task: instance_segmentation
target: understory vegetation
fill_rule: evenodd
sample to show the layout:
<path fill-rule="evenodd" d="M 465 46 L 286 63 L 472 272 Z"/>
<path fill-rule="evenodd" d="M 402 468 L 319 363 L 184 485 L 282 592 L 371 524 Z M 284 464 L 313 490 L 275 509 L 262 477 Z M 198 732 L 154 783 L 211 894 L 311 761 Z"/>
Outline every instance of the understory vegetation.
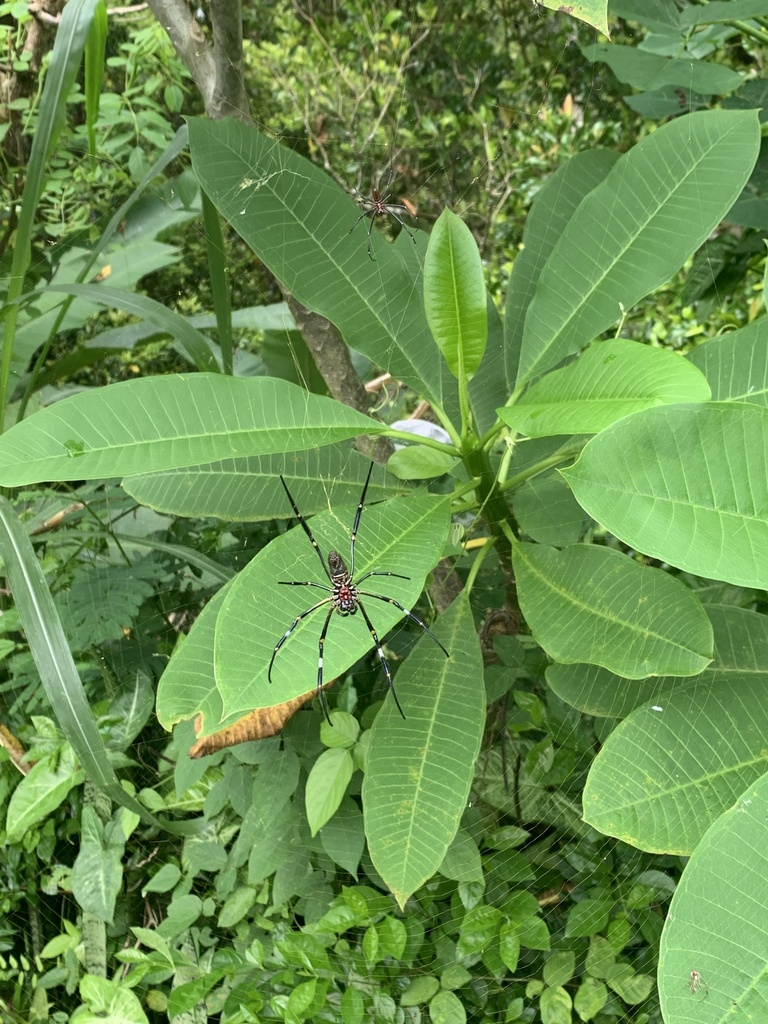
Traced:
<path fill-rule="evenodd" d="M 69 0 L 62 10 L 2 4 L 0 249 L 3 347 L 0 365 L 0 632 L 2 860 L 0 943 L 0 1020 L 5 1024 L 252 1024 L 256 1022 L 646 1024 L 768 1019 L 768 607 L 768 329 L 765 315 L 766 149 L 763 140 L 768 1 L 619 0 L 580 4 L 581 21 L 527 0 L 234 4 L 218 0 L 196 11 L 174 0 L 108 12 L 102 0 Z"/>

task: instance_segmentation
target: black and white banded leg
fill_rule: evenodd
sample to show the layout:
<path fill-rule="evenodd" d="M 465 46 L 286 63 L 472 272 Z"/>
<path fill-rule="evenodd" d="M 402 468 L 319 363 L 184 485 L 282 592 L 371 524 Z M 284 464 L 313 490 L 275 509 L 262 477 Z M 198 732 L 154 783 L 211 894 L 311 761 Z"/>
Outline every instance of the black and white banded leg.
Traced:
<path fill-rule="evenodd" d="M 407 609 L 395 599 L 387 597 L 370 592 L 359 590 L 358 594 L 376 599 L 393 605 L 410 619 L 422 628 L 427 635 L 436 643 L 447 657 L 450 657 L 449 653 L 445 647 L 426 625 L 423 621 L 418 618 L 413 612 Z"/>
<path fill-rule="evenodd" d="M 333 605 L 327 614 L 319 639 L 317 687 L 318 696 L 322 710 L 329 725 L 332 725 L 328 707 L 323 688 L 323 667 L 324 663 L 323 652 L 325 640 L 329 626 L 335 608 Z"/>
<path fill-rule="evenodd" d="M 390 669 L 378 636 L 372 624 L 362 603 L 358 601 L 358 606 L 374 641 L 378 657 L 386 675 L 387 681 L 395 703 L 400 714 L 403 719 L 406 717 L 399 702 L 395 689 Z"/>
<path fill-rule="evenodd" d="M 278 652 L 291 635 L 300 622 L 324 605 L 331 603 L 332 598 L 326 598 L 298 615 L 277 643 L 274 648 L 268 669 L 268 680 L 271 684 L 271 673 L 274 662 Z"/>

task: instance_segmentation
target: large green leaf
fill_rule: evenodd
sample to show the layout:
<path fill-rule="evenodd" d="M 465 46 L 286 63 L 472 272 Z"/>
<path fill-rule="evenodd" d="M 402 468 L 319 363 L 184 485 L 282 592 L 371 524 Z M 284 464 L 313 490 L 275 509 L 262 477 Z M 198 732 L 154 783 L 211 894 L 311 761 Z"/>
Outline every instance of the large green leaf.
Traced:
<path fill-rule="evenodd" d="M 313 449 L 296 453 L 246 457 L 127 478 L 122 481 L 123 488 L 139 502 L 159 511 L 184 516 L 212 516 L 235 521 L 254 521 L 290 517 L 292 513 L 285 501 L 285 493 L 278 480 L 278 474 L 283 474 L 304 515 L 342 504 L 355 504 L 359 498 L 370 463 L 359 454 L 340 445 Z M 372 476 L 368 496 L 371 502 L 394 496 L 401 490 L 393 478 L 377 467 Z M 440 457 L 434 450 L 419 447 L 418 451 Z"/>
<path fill-rule="evenodd" d="M 71 882 L 73 894 L 81 909 L 110 924 L 114 920 L 115 903 L 122 884 L 123 875 L 122 858 L 124 853 L 126 837 L 123 828 L 124 809 L 120 808 L 115 818 L 105 828 L 94 808 L 86 804 L 82 810 L 80 848 L 72 869 Z"/>
<path fill-rule="evenodd" d="M 349 234 L 362 211 L 329 176 L 296 152 L 239 121 L 191 119 L 188 125 L 193 166 L 204 189 L 222 214 L 283 285 L 301 304 L 333 321 L 349 345 L 367 355 L 375 363 L 440 403 L 443 397 L 440 355 L 427 327 L 418 284 L 391 245 L 387 244 L 374 223 L 371 240 L 375 261 L 367 258 L 364 228 Z"/>
<path fill-rule="evenodd" d="M 439 217 L 431 234 L 424 266 L 424 299 L 427 318 L 432 333 L 452 373 L 459 380 L 460 389 L 480 366 L 487 342 L 487 301 L 482 265 L 476 243 L 468 227 L 447 208 Z"/>
<path fill-rule="evenodd" d="M 270 378 L 238 379 L 208 373 L 137 379 L 69 397 L 20 423 L 0 437 L 0 485 L 17 486 L 51 480 L 80 480 L 127 476 L 201 464 L 223 458 L 301 450 L 359 435 L 383 433 L 387 427 L 331 399 L 312 395 L 287 382 Z"/>
<path fill-rule="evenodd" d="M 583 48 L 584 55 L 591 61 L 605 61 L 620 81 L 631 85 L 638 89 L 655 89 L 667 85 L 676 85 L 702 94 L 731 92 L 742 86 L 743 78 L 738 72 L 722 64 L 693 60 L 689 57 L 676 59 L 649 52 L 636 46 L 602 43 Z"/>
<path fill-rule="evenodd" d="M 712 395 L 705 376 L 678 354 L 668 350 L 620 339 L 594 343 L 574 362 L 562 369 L 553 371 L 529 388 L 515 404 L 498 410 L 500 418 L 513 429 L 529 436 L 541 436 L 571 433 L 596 433 L 623 417 L 658 405 L 708 401 Z"/>
<path fill-rule="evenodd" d="M 208 735 L 235 722 L 240 715 L 231 716 L 230 720 L 224 719 L 222 699 L 216 687 L 213 658 L 215 621 L 231 584 L 226 584 L 211 598 L 196 619 L 188 635 L 175 651 L 158 684 L 156 714 L 162 726 L 169 730 L 179 721 L 191 718 L 198 713 L 202 716 L 200 727 L 202 735 Z"/>
<path fill-rule="evenodd" d="M 715 1024 L 721 1022 L 761 1022 L 768 1019 L 768 844 L 765 837 L 768 818 L 768 774 L 746 789 L 728 810 L 708 830 L 687 865 L 671 903 L 662 936 L 659 963 L 660 996 L 665 1021 L 686 1024 Z M 691 986 L 692 972 L 697 974 Z"/>
<path fill-rule="evenodd" d="M 671 676 L 651 677 L 630 681 L 598 666 L 586 664 L 550 664 L 546 670 L 547 683 L 561 699 L 586 714 L 599 717 L 624 718 L 637 707 L 658 703 L 673 689 L 689 684 L 694 680 Z M 724 605 L 705 605 L 704 609 L 712 624 L 714 636 L 714 659 L 696 679 L 710 682 L 741 679 L 746 674 L 759 675 L 768 687 L 768 617 L 742 608 Z"/>
<path fill-rule="evenodd" d="M 592 765 L 583 796 L 585 821 L 601 831 L 647 851 L 690 855 L 711 823 L 732 805 L 741 792 L 768 771 L 768 708 L 765 677 L 755 678 L 745 673 L 741 677 L 718 680 L 698 680 L 659 696 L 655 705 L 637 708 L 611 733 Z"/>
<path fill-rule="evenodd" d="M 706 377 L 712 389 L 712 396 L 715 401 L 742 401 L 760 405 L 768 405 L 768 318 L 762 317 L 754 322 L 740 329 L 709 340 L 695 348 L 687 357 Z"/>
<path fill-rule="evenodd" d="M 758 153 L 759 129 L 756 112 L 707 111 L 678 118 L 654 131 L 620 159 L 602 182 L 587 195 L 568 223 L 545 265 L 526 317 L 518 384 L 536 377 L 582 347 L 619 319 L 622 307 L 627 311 L 641 298 L 668 279 L 700 245 L 727 212 L 748 179 Z"/>
<path fill-rule="evenodd" d="M 207 337 L 199 331 L 184 317 L 153 299 L 146 296 L 99 284 L 64 284 L 60 285 L 48 285 L 45 290 L 47 294 L 62 292 L 127 312 L 136 316 L 176 339 L 186 352 L 190 360 L 201 372 L 218 372 L 219 368 Z"/>
<path fill-rule="evenodd" d="M 57 759 L 47 758 L 33 765 L 15 788 L 8 803 L 5 824 L 7 842 L 19 842 L 34 825 L 54 813 L 65 799 L 72 788 L 82 783 L 84 776 L 82 770 L 78 769 L 72 748 L 67 744 Z"/>
<path fill-rule="evenodd" d="M 578 543 L 588 518 L 561 476 L 554 473 L 533 477 L 514 493 L 513 504 L 514 514 L 522 532 L 537 542 L 557 547 Z"/>
<path fill-rule="evenodd" d="M 227 716 L 277 704 L 309 691 L 317 679 L 319 634 L 328 608 L 320 609 L 299 625 L 276 657 L 270 686 L 267 669 L 275 645 L 300 613 L 328 596 L 321 588 L 281 586 L 278 581 L 315 581 L 327 587 L 317 556 L 299 525 L 265 547 L 235 579 L 217 619 L 215 645 L 215 672 Z M 439 559 L 447 533 L 449 509 L 446 499 L 425 495 L 389 501 L 364 510 L 356 542 L 355 578 L 371 570 L 396 572 L 410 577 L 407 581 L 372 577 L 362 587 L 394 598 L 410 609 L 423 588 L 425 577 Z M 360 614 L 346 617 L 333 614 L 324 651 L 324 677 L 327 682 L 339 676 L 373 647 L 371 636 Z M 335 510 L 311 518 L 312 532 L 325 555 L 332 548 L 348 556 L 353 515 L 341 518 Z M 380 638 L 403 616 L 395 607 L 379 600 L 362 598 Z"/>
<path fill-rule="evenodd" d="M 601 183 L 620 156 L 608 150 L 590 150 L 575 155 L 560 167 L 545 183 L 536 196 L 525 224 L 523 236 L 523 248 L 515 257 L 507 291 L 504 322 L 506 376 L 511 385 L 516 379 L 526 314 L 535 292 L 542 269 L 569 221 L 585 196 Z"/>
<path fill-rule="evenodd" d="M 586 512 L 631 547 L 697 575 L 750 587 L 768 586 L 768 408 L 746 403 L 714 404 L 655 408 L 619 421 L 591 440 L 574 466 L 562 472 Z"/>
<path fill-rule="evenodd" d="M 713 642 L 711 625 L 695 597 L 684 585 L 661 570 L 643 566 L 609 548 L 578 544 L 559 551 L 542 545 L 514 544 L 513 555 L 521 609 L 536 640 L 553 659 L 566 663 L 585 662 L 602 666 L 626 678 L 638 679 L 651 674 L 695 675 L 710 662 Z"/>
<path fill-rule="evenodd" d="M 684 9 L 680 12 L 680 23 L 682 27 L 731 22 L 735 19 L 748 19 L 768 16 L 768 0 L 712 0 L 701 7 L 693 5 Z"/>
<path fill-rule="evenodd" d="M 437 622 L 435 631 L 452 655 L 447 660 L 428 637 L 424 637 L 398 673 L 395 684 L 407 718 L 402 721 L 391 701 L 386 703 L 373 725 L 363 791 L 366 834 L 373 863 L 403 908 L 409 896 L 439 869 L 464 812 L 482 736 L 485 710 L 481 652 L 468 600 L 463 593 Z"/>

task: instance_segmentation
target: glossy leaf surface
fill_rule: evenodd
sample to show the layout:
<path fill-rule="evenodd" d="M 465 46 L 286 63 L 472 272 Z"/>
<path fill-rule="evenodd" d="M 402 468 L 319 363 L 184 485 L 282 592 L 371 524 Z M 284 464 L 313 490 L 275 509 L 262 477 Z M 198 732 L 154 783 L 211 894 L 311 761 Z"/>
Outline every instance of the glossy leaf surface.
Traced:
<path fill-rule="evenodd" d="M 765 952 L 768 948 L 768 847 L 765 841 L 768 816 L 768 774 L 744 790 L 730 808 L 710 827 L 694 852 L 673 897 L 661 941 L 659 965 L 660 998 L 665 1018 L 687 1024 L 706 1024 L 710 1021 L 759 1021 L 768 1017 L 768 981 Z M 701 980 L 692 992 L 692 971 Z"/>
<path fill-rule="evenodd" d="M 481 741 L 485 712 L 481 653 L 468 601 L 460 596 L 436 624 L 436 633 L 452 655 L 448 660 L 429 638 L 424 636 L 397 674 L 396 687 L 407 718 L 402 721 L 390 699 L 376 718 L 373 728 L 363 790 L 366 835 L 374 864 L 402 907 L 410 895 L 437 871 L 455 835 L 465 806 Z"/>
<path fill-rule="evenodd" d="M 331 399 L 312 395 L 289 383 L 273 378 L 238 379 L 208 373 L 146 378 L 119 383 L 69 397 L 16 425 L 0 437 L 0 482 L 4 487 L 51 480 L 76 480 L 126 476 L 190 466 L 225 458 L 301 450 L 366 433 L 380 433 L 384 426 Z"/>
<path fill-rule="evenodd" d="M 586 512 L 627 544 L 644 553 L 695 574 L 743 586 L 760 587 L 768 586 L 768 409 L 747 403 L 713 403 L 704 405 L 662 407 L 619 421 L 588 442 L 576 464 L 562 472 Z"/>
<path fill-rule="evenodd" d="M 578 207 L 548 259 L 527 314 L 520 358 L 519 383 L 540 375 L 607 329 L 641 298 L 666 281 L 698 247 L 727 212 L 747 181 L 758 154 L 759 128 L 754 112 L 706 111 L 675 119 L 646 137 L 618 161 L 602 183 L 592 190 Z"/>
<path fill-rule="evenodd" d="M 600 665 L 628 678 L 640 678 L 652 674 L 694 675 L 703 670 L 712 657 L 712 628 L 700 604 L 687 588 L 661 570 L 645 567 L 608 548 L 576 544 L 561 551 L 541 545 L 515 544 L 513 555 L 521 608 L 535 638 L 553 659 L 566 663 L 583 662 Z"/>
<path fill-rule="evenodd" d="M 431 234 L 424 267 L 424 294 L 427 319 L 434 338 L 453 375 L 460 380 L 465 380 L 476 372 L 483 358 L 488 335 L 486 292 L 482 265 L 476 243 L 468 227 L 447 208 L 439 218 Z"/>
<path fill-rule="evenodd" d="M 646 409 L 668 404 L 709 401 L 711 394 L 706 378 L 675 352 L 620 339 L 594 343 L 574 362 L 562 369 L 551 372 L 526 391 L 516 404 L 497 410 L 501 419 L 513 429 L 529 436 L 597 433 L 621 418 Z"/>

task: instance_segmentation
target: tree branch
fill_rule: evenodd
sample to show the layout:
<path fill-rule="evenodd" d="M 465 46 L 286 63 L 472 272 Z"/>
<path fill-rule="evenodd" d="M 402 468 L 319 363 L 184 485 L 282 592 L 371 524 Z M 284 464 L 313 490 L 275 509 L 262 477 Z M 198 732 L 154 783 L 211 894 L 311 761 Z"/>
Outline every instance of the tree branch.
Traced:
<path fill-rule="evenodd" d="M 209 7 L 213 33 L 213 48 L 209 44 L 205 35 L 191 8 L 182 0 L 148 0 L 148 5 L 168 35 L 177 54 L 191 75 L 201 95 L 206 113 L 215 120 L 224 116 L 233 116 L 249 121 L 248 100 L 243 84 L 242 23 L 240 3 L 233 3 L 229 0 L 213 0 Z"/>

